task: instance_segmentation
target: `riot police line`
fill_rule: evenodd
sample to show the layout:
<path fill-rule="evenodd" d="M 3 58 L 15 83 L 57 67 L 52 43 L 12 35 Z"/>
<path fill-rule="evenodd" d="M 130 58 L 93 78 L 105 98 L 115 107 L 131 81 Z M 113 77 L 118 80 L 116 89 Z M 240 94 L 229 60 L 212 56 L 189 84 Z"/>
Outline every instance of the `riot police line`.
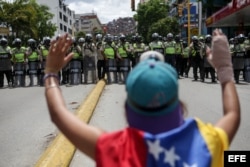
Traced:
<path fill-rule="evenodd" d="M 108 84 L 115 83 L 125 83 L 128 74 L 139 61 L 141 54 L 149 50 L 154 50 L 163 54 L 166 62 L 172 65 L 177 70 L 178 76 L 188 78 L 190 69 L 193 68 L 193 78 L 196 82 L 198 79 L 203 82 L 210 77 L 212 83 L 216 83 L 216 72 L 206 59 L 205 51 L 207 47 L 211 47 L 212 36 L 208 34 L 204 37 L 192 36 L 191 43 L 188 47 L 187 41 L 181 39 L 179 35 L 174 36 L 172 33 L 168 33 L 166 37 L 162 37 L 157 33 L 153 33 L 151 38 L 153 40 L 147 44 L 144 43 L 142 37 L 138 34 L 129 39 L 124 35 L 115 36 L 108 34 L 104 36 L 97 34 L 94 42 L 91 34 L 87 34 L 84 38 L 82 37 L 77 40 L 73 38 L 72 48 L 68 51 L 74 53 L 72 60 L 59 73 L 61 84 L 73 85 L 86 84 L 90 83 L 95 84 L 97 81 L 105 78 Z M 43 86 L 43 79 L 46 62 L 51 40 L 49 37 L 45 37 L 40 45 L 33 39 L 27 40 L 27 47 L 22 46 L 22 41 L 17 37 L 13 42 L 13 47 L 9 48 L 7 39 L 3 38 L 0 41 L 1 50 L 0 55 L 0 87 L 4 87 L 4 73 L 9 87 Z M 229 40 L 234 70 L 235 82 L 239 83 L 241 73 L 244 81 L 250 82 L 250 32 L 247 37 L 241 34 Z"/>

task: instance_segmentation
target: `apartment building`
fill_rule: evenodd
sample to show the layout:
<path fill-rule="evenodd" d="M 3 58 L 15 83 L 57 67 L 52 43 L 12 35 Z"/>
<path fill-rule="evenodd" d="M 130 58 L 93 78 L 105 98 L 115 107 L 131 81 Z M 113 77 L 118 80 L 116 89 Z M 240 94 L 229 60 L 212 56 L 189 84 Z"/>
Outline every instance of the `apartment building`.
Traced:
<path fill-rule="evenodd" d="M 87 13 L 79 14 L 75 14 L 75 31 L 78 32 L 83 32 L 87 33 L 94 34 L 97 32 L 102 32 L 103 30 L 102 25 L 96 13 L 92 12 L 94 13 Z"/>
<path fill-rule="evenodd" d="M 57 36 L 63 34 L 68 33 L 74 36 L 75 30 L 74 31 L 75 16 L 75 12 L 69 9 L 65 3 L 64 0 L 37 0 L 37 3 L 40 4 L 48 6 L 50 9 L 50 13 L 54 14 L 52 21 L 53 24 L 56 24 L 57 28 L 57 30 L 54 35 L 55 36 Z"/>

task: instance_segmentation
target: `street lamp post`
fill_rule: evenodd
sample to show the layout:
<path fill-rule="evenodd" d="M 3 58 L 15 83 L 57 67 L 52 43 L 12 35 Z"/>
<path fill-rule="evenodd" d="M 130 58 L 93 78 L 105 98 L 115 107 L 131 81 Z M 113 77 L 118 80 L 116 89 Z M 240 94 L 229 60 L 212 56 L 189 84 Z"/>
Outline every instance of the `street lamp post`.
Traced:
<path fill-rule="evenodd" d="M 187 25 L 188 29 L 188 47 L 190 44 L 190 0 L 187 0 L 187 4 L 186 2 L 187 6 L 188 20 L 188 27 Z"/>

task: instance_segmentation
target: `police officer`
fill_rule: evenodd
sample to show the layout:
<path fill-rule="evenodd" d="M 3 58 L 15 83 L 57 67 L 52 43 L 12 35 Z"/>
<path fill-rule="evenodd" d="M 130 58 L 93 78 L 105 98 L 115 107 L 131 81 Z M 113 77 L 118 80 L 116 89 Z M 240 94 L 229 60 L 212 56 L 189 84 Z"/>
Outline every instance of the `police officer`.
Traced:
<path fill-rule="evenodd" d="M 22 42 L 20 38 L 16 38 L 13 43 L 14 43 L 14 47 L 11 51 L 13 59 L 14 65 L 14 76 L 15 74 L 14 85 L 16 87 L 25 87 L 26 85 L 25 79 L 26 73 L 26 67 L 27 59 L 26 52 L 26 48 L 22 46 Z"/>
<path fill-rule="evenodd" d="M 11 49 L 8 45 L 8 42 L 6 38 L 2 37 L 0 41 L 0 88 L 3 88 L 4 84 L 4 73 L 7 79 L 7 82 L 9 87 L 12 87 L 13 83 L 12 71 L 11 58 Z"/>
<path fill-rule="evenodd" d="M 85 38 L 84 37 L 80 37 L 78 40 L 78 45 L 81 49 L 81 54 L 80 52 L 79 56 L 81 60 L 81 77 L 80 75 L 81 78 L 80 79 L 81 83 L 84 83 L 83 79 L 84 77 L 83 78 L 84 70 L 83 60 L 83 56 L 82 49 L 83 51 L 82 47 L 83 49 L 83 45 L 85 42 Z"/>
<path fill-rule="evenodd" d="M 28 72 L 30 80 L 30 82 L 29 86 L 34 86 L 34 77 L 38 78 L 37 79 L 37 85 L 39 85 L 39 80 L 38 75 L 40 67 L 40 60 L 41 60 L 39 52 L 37 48 L 36 41 L 32 38 L 27 41 L 27 43 L 28 45 L 26 53 L 28 61 Z"/>
<path fill-rule="evenodd" d="M 51 40 L 51 38 L 49 37 L 45 37 L 43 40 L 43 44 L 41 46 L 39 51 L 40 55 L 41 67 L 39 74 L 39 85 L 42 86 L 44 85 L 43 80 L 44 74 L 46 73 L 44 73 L 46 62 L 46 61 L 49 51 Z"/>
<path fill-rule="evenodd" d="M 183 45 L 180 39 L 180 35 L 176 35 L 175 38 L 175 52 L 176 66 L 175 65 L 178 76 L 180 75 L 180 70 L 182 62 L 182 61 Z"/>
<path fill-rule="evenodd" d="M 87 84 L 88 82 L 88 76 L 89 70 L 91 73 L 91 77 L 92 83 L 96 83 L 96 50 L 94 42 L 93 44 L 93 39 L 91 34 L 86 34 L 85 39 L 85 43 L 83 45 L 82 51 L 83 55 L 83 59 L 84 73 L 84 83 Z"/>
<path fill-rule="evenodd" d="M 71 50 L 69 51 L 74 53 L 72 58 L 69 63 L 69 84 L 72 85 L 77 85 L 81 83 L 81 64 L 82 60 L 80 55 L 82 54 L 82 50 L 81 50 L 82 48 L 78 45 L 76 40 L 73 37 L 72 42 L 73 40 L 72 45 L 70 49 Z"/>
<path fill-rule="evenodd" d="M 207 79 L 210 72 L 211 80 L 211 82 L 214 83 L 216 83 L 215 74 L 215 70 L 210 64 L 207 59 L 206 54 L 206 52 L 207 48 L 211 48 L 212 38 L 213 37 L 209 34 L 208 33 L 205 37 L 204 45 L 202 45 L 201 49 L 201 53 L 200 53 L 204 58 L 204 72 Z"/>
<path fill-rule="evenodd" d="M 113 44 L 113 40 L 111 35 L 110 34 L 106 34 L 104 43 L 105 42 L 102 46 L 100 50 L 104 57 L 105 61 L 106 70 L 107 78 L 107 84 L 116 83 L 118 83 L 117 74 L 116 53 L 116 49 Z M 113 78 L 111 77 L 111 73 L 113 74 Z"/>
<path fill-rule="evenodd" d="M 176 44 L 174 40 L 174 37 L 172 33 L 168 33 L 167 35 L 166 42 L 164 42 L 165 50 L 165 61 L 171 65 L 175 68 L 176 68 L 176 60 L 175 51 L 176 53 L 175 48 L 175 44 Z"/>
<path fill-rule="evenodd" d="M 152 50 L 156 51 L 164 55 L 164 44 L 160 41 L 159 40 L 159 34 L 157 33 L 153 33 L 152 36 L 152 40 L 149 44 L 149 49 Z"/>
<path fill-rule="evenodd" d="M 244 46 L 245 36 L 243 34 L 239 34 L 235 39 L 235 43 L 236 41 L 234 48 L 234 54 L 232 58 L 233 58 L 232 60 L 233 62 L 234 76 L 236 83 L 239 83 L 239 80 L 240 72 L 244 70 L 245 52 L 245 44 Z"/>
<path fill-rule="evenodd" d="M 193 36 L 192 39 L 192 43 L 190 45 L 190 53 L 191 61 L 193 69 L 194 82 L 195 81 L 199 80 L 198 79 L 198 70 L 199 68 L 200 76 L 200 81 L 203 82 L 204 82 L 204 61 L 202 55 L 200 55 L 200 50 L 202 46 L 200 42 L 199 41 L 197 36 Z"/>
<path fill-rule="evenodd" d="M 132 51 L 132 47 L 131 46 L 126 40 L 126 36 L 122 34 L 119 39 L 119 42 L 117 46 L 117 57 L 121 58 L 119 59 L 118 60 L 118 70 L 119 82 L 121 83 L 125 83 L 126 79 L 127 79 L 128 73 L 130 70 L 131 69 L 129 55 Z"/>
<path fill-rule="evenodd" d="M 147 47 L 145 43 L 144 44 L 142 38 L 140 35 L 136 36 L 135 41 L 135 43 L 133 45 L 133 50 L 135 57 L 135 63 L 137 64 L 139 62 L 141 54 L 145 52 L 147 49 Z"/>

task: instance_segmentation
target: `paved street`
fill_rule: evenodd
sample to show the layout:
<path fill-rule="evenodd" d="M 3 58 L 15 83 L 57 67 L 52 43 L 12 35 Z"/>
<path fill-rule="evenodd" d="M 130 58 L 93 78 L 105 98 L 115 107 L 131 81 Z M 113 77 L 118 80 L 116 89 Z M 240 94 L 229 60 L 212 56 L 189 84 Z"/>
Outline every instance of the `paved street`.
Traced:
<path fill-rule="evenodd" d="M 33 87 L 31 88 L 0 89 L 0 95 L 2 98 L 0 104 L 0 150 L 5 150 L 0 152 L 0 166 L 9 167 L 33 167 L 42 153 L 47 147 L 51 140 L 53 140 L 57 132 L 56 128 L 51 122 L 48 113 L 44 97 L 44 89 L 40 87 Z M 180 98 L 187 104 L 188 110 L 188 116 L 196 116 L 205 121 L 214 123 L 219 119 L 222 114 L 221 95 L 220 84 L 211 84 L 208 79 L 206 83 L 194 82 L 190 78 L 186 79 L 179 79 L 180 91 Z M 100 127 L 109 131 L 118 130 L 126 126 L 124 115 L 123 107 L 126 96 L 124 85 L 114 85 L 107 85 L 104 90 L 93 116 L 91 120 L 90 124 Z M 249 130 L 250 126 L 250 114 L 248 111 L 250 99 L 250 84 L 246 83 L 237 84 L 237 89 L 241 103 L 242 119 L 241 126 L 235 139 L 231 146 L 232 150 L 250 150 L 249 140 L 250 136 Z M 73 112 L 88 95 L 95 85 L 82 85 L 71 87 L 62 86 L 62 90 L 65 97 L 69 109 Z M 85 166 L 90 167 L 94 167 L 94 162 L 87 158 L 81 153 L 77 151 L 71 164 L 71 167 Z"/>
<path fill-rule="evenodd" d="M 41 155 L 55 137 L 58 131 L 50 119 L 45 101 L 44 92 L 44 87 L 25 87 L 27 88 L 4 89 L 0 89 L 0 98 L 1 96 L 0 106 L 0 167 L 33 167 Z M 69 110 L 73 112 L 82 102 L 94 87 L 96 85 L 91 84 L 87 85 L 82 85 L 71 87 L 61 86 L 62 91 L 65 96 L 67 105 Z"/>
<path fill-rule="evenodd" d="M 211 84 L 209 79 L 206 80 L 205 83 L 197 82 L 193 82 L 191 78 L 185 79 L 187 78 L 179 80 L 180 91 L 179 94 L 181 100 L 187 105 L 188 111 L 187 116 L 189 117 L 195 116 L 200 118 L 204 121 L 214 123 L 222 116 L 222 112 L 221 95 L 220 84 Z M 126 122 L 124 116 L 124 112 L 123 108 L 126 95 L 124 86 L 116 85 L 106 85 L 103 95 L 101 97 L 97 107 L 93 116 L 90 122 L 90 124 L 100 127 L 108 131 L 118 130 L 126 126 Z M 250 114 L 249 110 L 250 104 L 250 84 L 244 83 L 237 85 L 237 91 L 238 91 L 241 103 L 242 120 L 240 128 L 237 135 L 234 140 L 231 146 L 231 150 L 250 150 L 249 139 L 250 141 L 250 133 L 248 129 L 250 128 Z M 70 167 L 82 167 L 80 166 L 94 167 L 95 163 L 90 159 L 81 153 L 82 152 L 77 151 L 73 160 Z"/>

